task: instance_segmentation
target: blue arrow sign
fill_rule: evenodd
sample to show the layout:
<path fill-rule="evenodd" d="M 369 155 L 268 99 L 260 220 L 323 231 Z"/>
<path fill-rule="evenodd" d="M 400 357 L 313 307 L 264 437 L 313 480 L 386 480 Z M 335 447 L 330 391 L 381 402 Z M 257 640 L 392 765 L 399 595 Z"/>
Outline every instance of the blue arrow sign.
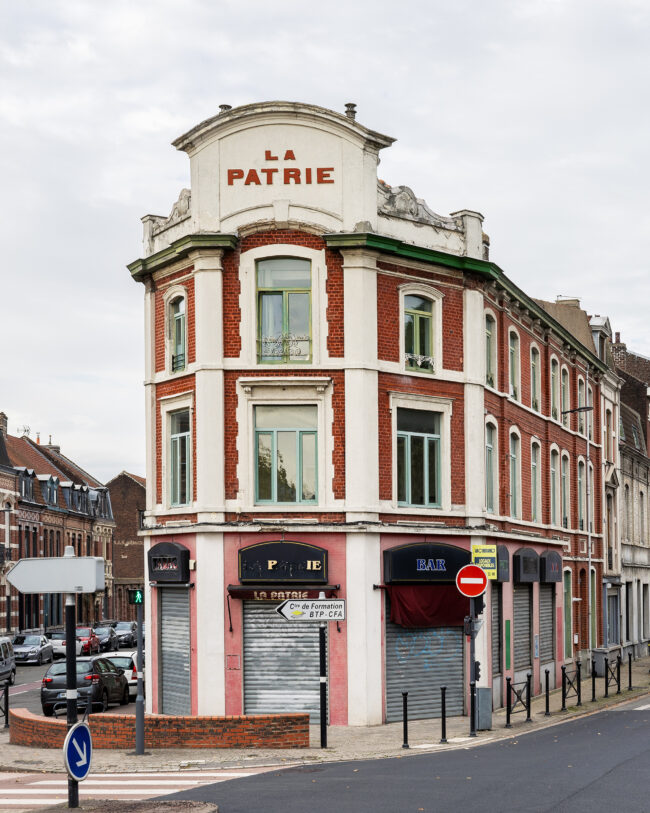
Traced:
<path fill-rule="evenodd" d="M 81 722 L 76 724 L 68 731 L 63 748 L 65 766 L 70 777 L 78 781 L 84 780 L 87 776 L 90 770 L 91 759 L 92 755 L 92 743 L 91 734 L 88 724 Z"/>

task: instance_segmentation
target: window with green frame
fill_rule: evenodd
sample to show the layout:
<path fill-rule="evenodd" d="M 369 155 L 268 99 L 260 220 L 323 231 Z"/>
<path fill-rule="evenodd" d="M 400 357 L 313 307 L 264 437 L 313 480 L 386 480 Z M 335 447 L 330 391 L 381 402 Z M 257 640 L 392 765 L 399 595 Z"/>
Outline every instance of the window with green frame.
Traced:
<path fill-rule="evenodd" d="M 494 464 L 495 450 L 494 446 L 496 433 L 493 424 L 487 423 L 485 431 L 486 442 L 485 451 L 485 462 L 486 510 L 490 513 L 494 513 L 494 496 L 495 492 L 494 483 L 494 477 L 495 469 Z"/>
<path fill-rule="evenodd" d="M 257 358 L 260 363 L 281 363 L 310 362 L 312 357 L 311 318 L 311 264 L 307 259 L 279 257 L 257 261 L 256 270 L 257 296 Z"/>
<path fill-rule="evenodd" d="M 276 503 L 313 504 L 317 502 L 317 405 L 270 405 L 255 407 L 255 503 Z"/>
<path fill-rule="evenodd" d="M 485 360 L 486 374 L 486 384 L 491 387 L 495 387 L 495 374 L 496 334 L 496 324 L 494 318 L 489 314 L 485 314 L 485 346 L 486 356 Z"/>
<path fill-rule="evenodd" d="M 429 299 L 419 295 L 405 295 L 404 300 L 404 339 L 405 365 L 407 370 L 415 370 L 421 372 L 434 372 L 433 345 L 433 302 Z"/>
<path fill-rule="evenodd" d="M 170 450 L 170 500 L 172 506 L 187 505 L 190 500 L 190 422 L 189 409 L 171 413 Z"/>
<path fill-rule="evenodd" d="M 186 365 L 186 319 L 185 298 L 181 296 L 172 300 L 170 304 L 170 311 L 169 316 L 172 348 L 171 361 L 171 366 L 172 372 L 184 369 Z"/>
<path fill-rule="evenodd" d="M 557 499 L 558 475 L 558 470 L 559 456 L 557 451 L 552 451 L 550 457 L 550 509 L 551 507 L 550 516 L 551 525 L 558 525 Z"/>
<path fill-rule="evenodd" d="M 440 433 L 441 417 L 440 413 L 424 410 L 397 408 L 397 500 L 399 505 L 411 505 L 425 507 L 441 507 L 441 489 L 440 474 L 441 462 Z"/>
<path fill-rule="evenodd" d="M 565 569 L 563 579 L 564 577 L 564 660 L 573 658 L 572 625 L 572 587 L 571 572 Z"/>
<path fill-rule="evenodd" d="M 519 437 L 514 433 L 510 435 L 510 515 L 516 519 L 519 515 L 519 493 L 520 489 L 519 476 L 519 452 L 520 446 Z"/>

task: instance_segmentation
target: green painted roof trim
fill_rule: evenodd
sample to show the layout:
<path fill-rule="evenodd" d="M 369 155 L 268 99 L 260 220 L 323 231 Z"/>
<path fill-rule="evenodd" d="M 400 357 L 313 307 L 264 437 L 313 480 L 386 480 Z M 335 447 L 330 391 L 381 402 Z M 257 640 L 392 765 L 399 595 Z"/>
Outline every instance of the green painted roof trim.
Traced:
<path fill-rule="evenodd" d="M 355 248 L 363 248 L 380 251 L 409 259 L 424 261 L 465 272 L 472 272 L 497 282 L 501 288 L 524 305 L 531 312 L 578 352 L 591 364 L 604 373 L 608 370 L 607 365 L 585 346 L 572 334 L 506 276 L 502 269 L 496 263 L 476 258 L 454 255 L 428 248 L 406 243 L 398 239 L 370 232 L 364 233 L 336 233 L 324 235 L 323 238 L 329 247 L 338 249 Z"/>
<path fill-rule="evenodd" d="M 211 248 L 234 249 L 237 245 L 239 238 L 234 234 L 199 233 L 184 236 L 175 241 L 168 247 L 146 258 L 137 260 L 127 265 L 127 267 L 136 281 L 141 281 L 148 275 L 170 263 L 185 257 L 193 250 Z"/>

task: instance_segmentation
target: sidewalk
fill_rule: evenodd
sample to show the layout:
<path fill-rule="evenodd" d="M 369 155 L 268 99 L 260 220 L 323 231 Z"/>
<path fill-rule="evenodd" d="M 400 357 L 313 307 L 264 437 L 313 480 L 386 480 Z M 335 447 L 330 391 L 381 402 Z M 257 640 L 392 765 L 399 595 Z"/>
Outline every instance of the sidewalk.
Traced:
<path fill-rule="evenodd" d="M 328 728 L 328 749 L 320 749 L 320 728 L 311 726 L 310 748 L 285 750 L 269 749 L 158 749 L 136 757 L 133 751 L 95 750 L 93 754 L 93 773 L 194 769 L 217 769 L 277 766 L 391 757 L 406 757 L 413 754 L 445 750 L 462 749 L 516 736 L 581 716 L 650 694 L 650 656 L 633 662 L 632 680 L 633 690 L 628 690 L 628 664 L 624 662 L 621 669 L 621 693 L 617 694 L 615 685 L 609 688 L 609 698 L 604 698 L 604 678 L 597 678 L 596 702 L 591 702 L 591 677 L 582 679 L 582 706 L 577 708 L 575 695 L 567 700 L 567 711 L 561 712 L 561 689 L 550 694 L 550 717 L 545 717 L 545 696 L 533 697 L 530 722 L 526 722 L 526 712 L 512 715 L 512 728 L 506 730 L 506 710 L 500 709 L 492 713 L 492 730 L 479 732 L 475 738 L 469 738 L 469 717 L 454 717 L 447 720 L 447 745 L 440 745 L 440 720 L 414 720 L 409 723 L 409 749 L 403 749 L 402 722 L 370 727 L 350 727 L 332 726 Z M 9 730 L 0 729 L 0 763 L 3 771 L 22 771 L 65 772 L 61 750 L 30 748 L 9 744 Z"/>

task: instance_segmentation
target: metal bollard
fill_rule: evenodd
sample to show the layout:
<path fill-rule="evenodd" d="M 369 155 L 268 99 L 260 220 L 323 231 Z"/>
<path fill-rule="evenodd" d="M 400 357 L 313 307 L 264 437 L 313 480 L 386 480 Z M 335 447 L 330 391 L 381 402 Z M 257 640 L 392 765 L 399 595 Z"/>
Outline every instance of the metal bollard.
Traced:
<path fill-rule="evenodd" d="M 581 663 L 582 662 L 578 661 L 576 666 L 577 688 L 577 705 L 578 707 L 582 705 L 581 696 Z"/>
<path fill-rule="evenodd" d="M 409 748 L 408 737 L 408 692 L 402 692 L 403 702 L 403 743 L 402 748 L 407 749 Z"/>
<path fill-rule="evenodd" d="M 530 672 L 527 675 L 527 701 L 526 708 L 527 712 L 526 721 L 531 723 L 531 698 L 532 690 L 531 692 L 532 680 L 532 676 Z"/>
<path fill-rule="evenodd" d="M 631 651 L 628 655 L 628 690 L 632 690 L 633 687 L 632 682 L 632 663 L 633 657 Z"/>
<path fill-rule="evenodd" d="M 446 730 L 446 686 L 440 686 L 441 694 L 441 743 L 447 743 Z"/>
<path fill-rule="evenodd" d="M 617 694 L 621 694 L 621 685 L 620 672 L 622 660 L 620 653 L 617 657 Z"/>
<path fill-rule="evenodd" d="M 476 737 L 476 685 L 475 681 L 470 681 L 470 737 Z"/>
<path fill-rule="evenodd" d="M 5 683 L 3 693 L 4 691 L 4 703 L 3 701 L 4 709 L 4 728 L 9 728 L 9 683 Z"/>
<path fill-rule="evenodd" d="M 510 720 L 511 716 L 511 678 L 506 676 L 506 691 L 507 695 L 506 702 L 506 728 L 511 728 L 511 724 Z"/>
<path fill-rule="evenodd" d="M 591 675 L 592 691 L 592 695 L 591 702 L 596 702 L 596 668 L 595 659 L 592 659 L 591 664 Z"/>
<path fill-rule="evenodd" d="M 604 659 L 605 675 L 605 690 L 604 697 L 608 699 L 609 693 L 608 694 L 609 681 L 609 660 L 606 656 Z"/>
<path fill-rule="evenodd" d="M 562 675 L 562 700 L 561 711 L 566 711 L 566 668 L 564 665 L 561 667 Z"/>
<path fill-rule="evenodd" d="M 546 717 L 550 716 L 550 692 L 549 671 L 548 667 L 545 671 L 545 715 Z"/>

